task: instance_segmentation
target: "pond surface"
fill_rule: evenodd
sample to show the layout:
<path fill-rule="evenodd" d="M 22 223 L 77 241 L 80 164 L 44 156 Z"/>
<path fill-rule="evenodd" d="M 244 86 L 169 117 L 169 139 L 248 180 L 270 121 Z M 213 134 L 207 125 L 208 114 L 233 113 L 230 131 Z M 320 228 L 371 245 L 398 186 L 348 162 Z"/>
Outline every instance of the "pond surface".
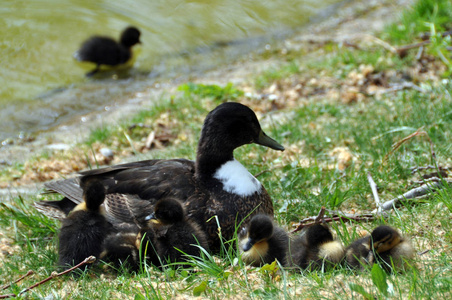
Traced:
<path fill-rule="evenodd" d="M 7 138 L 48 129 L 58 125 L 70 119 L 127 99 L 131 94 L 151 85 L 160 78 L 170 78 L 185 74 L 199 72 L 225 63 L 258 47 L 262 47 L 266 41 L 308 22 L 310 18 L 339 0 L 273 0 L 269 1 L 261 0 L 126 0 L 104 1 L 80 0 L 1 0 L 0 8 L 0 142 Z M 141 50 L 133 69 L 123 75 L 89 78 L 83 76 L 87 71 L 76 64 L 72 56 L 84 40 L 91 35 L 106 35 L 116 38 L 127 25 L 133 25 L 141 29 Z"/>

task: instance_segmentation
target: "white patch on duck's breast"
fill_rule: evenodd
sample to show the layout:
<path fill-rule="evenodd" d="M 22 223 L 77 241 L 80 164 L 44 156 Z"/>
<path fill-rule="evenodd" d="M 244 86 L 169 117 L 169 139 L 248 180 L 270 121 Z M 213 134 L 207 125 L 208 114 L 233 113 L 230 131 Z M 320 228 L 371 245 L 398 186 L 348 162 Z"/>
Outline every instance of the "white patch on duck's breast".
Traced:
<path fill-rule="evenodd" d="M 261 192 L 261 184 L 241 163 L 234 159 L 225 163 L 219 168 L 218 168 L 213 177 L 219 180 L 223 185 L 223 189 L 227 192 L 236 194 L 240 196 L 249 196 L 256 192 Z"/>

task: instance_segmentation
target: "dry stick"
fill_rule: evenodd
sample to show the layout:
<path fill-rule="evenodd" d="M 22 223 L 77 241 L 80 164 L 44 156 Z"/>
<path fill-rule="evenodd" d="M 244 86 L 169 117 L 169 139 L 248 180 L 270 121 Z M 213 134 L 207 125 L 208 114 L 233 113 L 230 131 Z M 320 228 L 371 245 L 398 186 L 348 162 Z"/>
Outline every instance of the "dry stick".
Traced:
<path fill-rule="evenodd" d="M 370 173 L 369 171 L 367 174 L 367 178 L 371 188 L 375 203 L 376 203 L 377 211 L 377 213 L 378 215 L 381 211 L 381 202 L 378 194 L 377 187 L 377 186 Z"/>
<path fill-rule="evenodd" d="M 424 46 L 421 46 L 418 50 L 418 51 L 415 58 L 416 61 L 420 61 L 421 57 L 422 58 L 424 54 Z"/>
<path fill-rule="evenodd" d="M 396 53 L 401 56 L 403 56 L 408 50 L 422 47 L 428 44 L 430 44 L 430 40 L 416 43 L 403 46 L 396 48 Z"/>
<path fill-rule="evenodd" d="M 411 170 L 411 174 L 413 174 L 423 170 L 435 169 L 444 170 L 452 170 L 452 168 L 451 167 L 447 167 L 439 166 L 438 167 L 433 165 L 426 165 L 428 166 L 416 167 L 412 167 Z"/>
<path fill-rule="evenodd" d="M 407 199 L 413 199 L 428 194 L 437 190 L 443 188 L 443 182 L 430 182 L 432 183 L 427 183 L 422 185 L 422 186 L 412 189 L 409 191 L 391 200 L 389 200 L 383 203 L 380 207 L 383 211 L 389 210 L 395 207 L 395 205 L 399 203 L 401 201 Z M 448 182 L 449 185 L 452 185 L 452 182 Z"/>
<path fill-rule="evenodd" d="M 423 127 L 421 127 L 418 129 L 413 133 L 405 137 L 394 144 L 393 145 L 391 151 L 387 154 L 385 156 L 383 160 L 384 164 L 388 159 L 390 155 L 391 155 L 400 148 L 402 144 L 416 136 L 421 135 L 425 135 L 428 140 L 430 144 L 432 158 L 436 161 L 436 154 L 435 154 L 433 146 L 434 146 L 432 141 L 429 136 L 427 132 L 423 130 Z"/>
<path fill-rule="evenodd" d="M 260 176 L 265 173 L 270 172 L 272 171 L 268 169 L 265 170 L 261 171 L 254 175 L 255 179 L 256 178 Z"/>
<path fill-rule="evenodd" d="M 27 273 L 12 283 L 6 285 L 0 288 L 0 290 L 4 290 L 10 287 L 13 283 L 17 283 L 24 279 L 25 278 L 32 275 L 33 274 L 35 273 L 31 270 L 30 269 Z"/>
<path fill-rule="evenodd" d="M 324 217 L 326 209 L 323 205 L 320 210 L 318 216 L 315 218 L 314 223 L 320 223 L 320 222 L 324 223 Z"/>
<path fill-rule="evenodd" d="M 433 182 L 440 182 L 442 180 L 446 181 L 444 182 L 452 183 L 452 178 L 446 178 L 432 177 L 427 179 L 416 181 L 412 181 L 413 184 L 421 184 Z"/>
<path fill-rule="evenodd" d="M 431 33 L 429 32 L 425 32 L 421 34 L 420 38 L 423 40 L 429 40 L 431 37 Z M 452 30 L 447 31 L 443 32 L 441 34 L 442 37 L 445 37 L 449 35 L 452 35 Z"/>
<path fill-rule="evenodd" d="M 327 223 L 340 220 L 343 221 L 352 221 L 350 220 L 359 221 L 371 221 L 375 219 L 375 215 L 373 214 L 363 214 L 361 215 L 358 214 L 354 215 L 345 215 L 332 217 L 324 218 L 322 222 Z M 314 220 L 318 217 L 309 217 L 302 220 L 297 224 L 295 229 L 290 232 L 294 233 L 299 231 L 306 227 L 312 226 L 313 225 L 318 223 Z"/>
<path fill-rule="evenodd" d="M 90 256 L 75 266 L 68 269 L 60 273 L 53 272 L 50 276 L 43 280 L 28 287 L 21 291 L 18 295 L 12 294 L 4 295 L 0 295 L 0 299 L 2 299 L 20 296 L 26 292 L 32 289 L 45 283 L 46 282 L 51 280 L 55 278 L 66 274 L 86 264 L 90 264 L 95 262 L 96 258 L 95 256 Z"/>
<path fill-rule="evenodd" d="M 425 93 L 425 90 L 411 82 L 401 82 L 403 83 L 391 85 L 391 87 L 381 91 L 370 92 L 367 94 L 372 95 L 379 95 L 388 93 L 395 92 L 402 90 L 409 89 L 413 89 L 421 93 Z"/>
<path fill-rule="evenodd" d="M 86 259 L 75 266 L 74 266 L 60 273 L 53 272 L 50 276 L 43 280 L 23 290 L 19 293 L 19 296 L 28 291 L 44 283 L 53 279 L 54 278 L 59 277 L 68 273 L 86 264 L 90 264 L 95 262 L 97 257 L 93 256 L 88 256 L 90 257 L 84 258 Z"/>
<path fill-rule="evenodd" d="M 428 250 L 425 250 L 421 252 L 418 253 L 419 256 L 421 256 L 429 252 L 430 250 L 431 249 L 426 249 Z"/>
<path fill-rule="evenodd" d="M 398 54 L 397 48 L 382 40 L 374 36 L 369 34 L 365 34 L 364 37 L 364 38 L 368 38 L 366 39 L 371 40 L 377 44 L 381 45 L 384 48 L 392 53 L 397 54 Z"/>

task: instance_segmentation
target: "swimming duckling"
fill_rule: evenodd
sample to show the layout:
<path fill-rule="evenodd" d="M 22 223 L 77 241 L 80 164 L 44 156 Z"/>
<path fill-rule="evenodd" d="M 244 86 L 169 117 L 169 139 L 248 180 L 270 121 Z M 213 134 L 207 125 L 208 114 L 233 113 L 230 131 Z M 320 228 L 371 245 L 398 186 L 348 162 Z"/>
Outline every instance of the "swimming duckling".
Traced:
<path fill-rule="evenodd" d="M 84 191 L 83 195 L 84 201 L 75 207 L 62 222 L 62 226 L 59 235 L 59 265 L 63 267 L 72 266 L 77 264 L 93 254 L 97 259 L 102 251 L 102 245 L 105 237 L 112 229 L 111 225 L 104 216 L 104 212 L 101 206 L 105 197 L 105 188 L 100 181 L 94 181 L 84 184 Z"/>
<path fill-rule="evenodd" d="M 380 225 L 372 231 L 371 235 L 361 238 L 354 242 L 346 248 L 346 261 L 349 266 L 353 268 L 361 268 L 366 265 L 371 265 L 377 262 L 387 271 L 391 271 L 393 266 L 396 269 L 401 269 L 405 267 L 405 259 L 413 258 L 414 250 L 410 242 L 401 236 L 397 230 L 389 226 L 384 225 Z"/>
<path fill-rule="evenodd" d="M 152 250 L 156 251 L 161 261 L 161 264 L 164 265 L 168 262 L 172 263 L 177 262 L 183 262 L 187 260 L 186 255 L 200 257 L 202 252 L 198 245 L 208 250 L 208 245 L 207 238 L 205 234 L 196 223 L 186 219 L 184 210 L 181 203 L 177 200 L 172 198 L 164 198 L 155 204 L 155 212 L 148 216 L 149 226 L 141 231 L 141 236 L 143 236 L 142 246 L 142 252 L 146 248 L 147 256 L 151 250 L 151 256 L 153 255 Z M 155 257 L 150 260 L 155 264 Z"/>
<path fill-rule="evenodd" d="M 241 230 L 238 235 L 239 245 L 239 251 L 242 256 L 242 260 L 246 263 L 255 266 L 261 266 L 265 264 L 270 264 L 276 259 L 284 267 L 287 263 L 287 252 L 289 244 L 289 238 L 287 233 L 281 228 L 275 225 L 272 220 L 268 215 L 259 214 L 252 217 L 248 225 Z"/>
<path fill-rule="evenodd" d="M 293 264 L 302 268 L 303 269 L 308 269 L 312 270 L 321 268 L 323 270 L 327 267 L 332 267 L 341 262 L 345 253 L 343 245 L 339 241 L 334 239 L 332 234 L 327 225 L 319 224 L 315 224 L 305 229 L 300 236 L 291 243 L 291 258 Z"/>
<path fill-rule="evenodd" d="M 144 215 L 149 215 L 156 202 L 165 197 L 170 197 L 178 200 L 184 204 L 188 219 L 197 223 L 208 236 L 209 247 L 212 252 L 218 252 L 221 248 L 217 222 L 221 225 L 222 238 L 228 240 L 233 239 L 237 224 L 247 217 L 260 213 L 273 216 L 273 203 L 264 186 L 233 157 L 233 150 L 245 144 L 254 143 L 274 149 L 283 151 L 285 148 L 269 137 L 263 132 L 254 112 L 246 106 L 238 103 L 226 102 L 217 107 L 207 115 L 199 140 L 196 161 L 183 159 L 153 160 L 141 161 L 82 172 L 81 177 L 50 182 L 44 185 L 50 190 L 62 194 L 65 198 L 60 201 L 43 201 L 35 204 L 38 210 L 50 217 L 55 217 L 54 211 L 62 211 L 81 201 L 79 184 L 80 178 L 91 177 L 101 180 L 108 189 L 105 203 L 109 221 L 113 223 L 136 222 L 135 211 L 139 211 Z M 149 206 L 138 210 L 133 210 L 137 203 L 149 202 Z"/>
<path fill-rule="evenodd" d="M 82 62 L 91 62 L 96 64 L 95 69 L 85 75 L 87 76 L 91 76 L 98 72 L 102 64 L 103 65 L 110 66 L 112 67 L 125 64 L 132 56 L 131 47 L 140 42 L 140 31 L 134 27 L 127 27 L 122 33 L 118 42 L 109 37 L 98 36 L 94 36 L 85 41 L 80 48 L 74 55 L 75 59 Z"/>

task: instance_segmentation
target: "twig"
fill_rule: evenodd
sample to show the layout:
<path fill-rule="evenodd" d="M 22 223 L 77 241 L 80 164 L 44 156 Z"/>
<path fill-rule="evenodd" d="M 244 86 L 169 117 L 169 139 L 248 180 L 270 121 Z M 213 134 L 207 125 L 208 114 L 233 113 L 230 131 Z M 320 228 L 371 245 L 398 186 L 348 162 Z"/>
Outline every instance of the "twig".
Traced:
<path fill-rule="evenodd" d="M 370 173 L 369 171 L 367 174 L 367 178 L 371 188 L 375 203 L 376 203 L 377 210 L 377 214 L 379 214 L 381 211 L 381 207 L 380 209 L 381 203 L 377 190 L 377 186 Z"/>
<path fill-rule="evenodd" d="M 14 294 L 0 295 L 0 299 L 4 299 L 14 297 L 20 296 L 28 291 L 45 283 L 48 281 L 66 274 L 84 265 L 94 263 L 96 259 L 96 257 L 92 256 L 90 256 L 83 261 L 76 265 L 60 273 L 54 272 L 48 277 L 45 279 L 26 288 L 21 291 L 18 295 Z"/>
<path fill-rule="evenodd" d="M 386 211 L 391 209 L 395 207 L 399 202 L 406 199 L 410 199 L 419 198 L 419 197 L 430 193 L 442 188 L 443 186 L 443 181 L 439 181 L 441 182 L 434 182 L 423 184 L 422 186 L 412 189 L 409 191 L 391 200 L 385 202 L 380 206 L 382 210 Z M 448 185 L 452 185 L 452 182 L 446 181 Z"/>
<path fill-rule="evenodd" d="M 151 131 L 151 132 L 148 136 L 145 143 L 145 147 L 148 149 L 151 149 L 152 143 L 154 142 L 155 138 L 155 131 Z"/>
<path fill-rule="evenodd" d="M 446 178 L 432 177 L 422 180 L 416 181 L 412 181 L 413 184 L 421 184 L 433 182 L 441 182 L 439 181 L 443 180 L 449 183 L 452 183 L 452 179 Z"/>
<path fill-rule="evenodd" d="M 415 58 L 417 60 L 415 61 L 420 61 L 424 54 L 424 46 L 421 46 L 418 50 L 418 51 Z"/>
<path fill-rule="evenodd" d="M 431 33 L 429 32 L 425 32 L 421 34 L 420 37 L 423 40 L 429 40 L 431 37 Z M 442 37 L 445 37 L 449 35 L 452 35 L 452 30 L 447 31 L 443 32 L 441 34 Z"/>
<path fill-rule="evenodd" d="M 318 216 L 315 218 L 314 223 L 320 223 L 320 222 L 324 223 L 324 217 L 326 209 L 323 205 L 320 210 Z"/>
<path fill-rule="evenodd" d="M 24 279 L 25 278 L 34 274 L 35 273 L 31 270 L 30 269 L 27 273 L 12 283 L 17 283 Z M 13 284 L 11 283 L 9 284 L 8 284 L 0 288 L 0 290 L 4 290 L 8 288 Z"/>
<path fill-rule="evenodd" d="M 366 34 L 363 36 L 368 38 L 367 39 L 371 40 L 377 44 L 381 45 L 384 48 L 392 53 L 397 54 L 398 54 L 397 48 L 382 40 L 372 35 Z"/>
<path fill-rule="evenodd" d="M 337 221 L 371 221 L 375 219 L 375 215 L 373 214 L 343 214 L 345 215 L 329 217 L 323 219 L 323 222 L 326 223 Z M 318 223 L 316 220 L 318 216 L 314 216 L 303 219 L 298 224 L 294 225 L 295 229 L 290 232 L 294 233 L 299 231 L 306 227 L 308 227 Z"/>
<path fill-rule="evenodd" d="M 421 256 L 429 252 L 431 250 L 429 249 L 426 250 L 418 253 L 419 256 Z"/>
<path fill-rule="evenodd" d="M 128 128 L 128 130 L 132 130 L 136 128 L 136 127 L 145 128 L 151 128 L 151 126 L 146 124 L 140 123 L 135 123 L 131 125 Z"/>
<path fill-rule="evenodd" d="M 385 156 L 383 160 L 383 163 L 387 161 L 390 155 L 391 155 L 401 147 L 406 141 L 410 140 L 414 137 L 420 135 L 425 135 L 430 144 L 432 158 L 436 161 L 436 156 L 433 143 L 429 136 L 427 132 L 423 130 L 423 127 L 422 127 L 418 129 L 413 133 L 405 137 L 394 144 L 393 145 L 391 151 L 387 154 Z"/>
<path fill-rule="evenodd" d="M 396 53 L 401 57 L 402 57 L 406 56 L 406 52 L 411 49 L 419 48 L 424 46 L 428 44 L 430 44 L 430 40 L 426 40 L 428 41 L 424 41 L 416 43 L 403 46 L 396 48 Z"/>
<path fill-rule="evenodd" d="M 373 95 L 378 94 L 378 95 L 387 93 L 394 92 L 407 89 L 413 89 L 422 93 L 425 93 L 425 90 L 411 82 L 401 82 L 403 83 L 391 85 L 391 87 L 381 91 L 377 91 L 368 93 L 369 95 Z"/>
<path fill-rule="evenodd" d="M 90 256 L 83 261 L 76 265 L 64 271 L 59 273 L 53 272 L 50 276 L 43 280 L 23 290 L 19 293 L 19 296 L 32 289 L 44 283 L 53 279 L 54 278 L 59 277 L 66 274 L 71 272 L 76 269 L 84 265 L 94 263 L 96 259 L 96 257 L 94 256 Z"/>
<path fill-rule="evenodd" d="M 411 174 L 413 174 L 423 170 L 433 169 L 446 170 L 450 170 L 452 169 L 451 167 L 447 167 L 439 166 L 438 167 L 433 165 L 426 165 L 428 166 L 418 167 L 412 167 L 411 170 Z"/>
<path fill-rule="evenodd" d="M 265 173 L 270 172 L 272 171 L 268 169 L 265 170 L 261 171 L 254 175 L 255 179 L 256 178 L 260 176 Z"/>

